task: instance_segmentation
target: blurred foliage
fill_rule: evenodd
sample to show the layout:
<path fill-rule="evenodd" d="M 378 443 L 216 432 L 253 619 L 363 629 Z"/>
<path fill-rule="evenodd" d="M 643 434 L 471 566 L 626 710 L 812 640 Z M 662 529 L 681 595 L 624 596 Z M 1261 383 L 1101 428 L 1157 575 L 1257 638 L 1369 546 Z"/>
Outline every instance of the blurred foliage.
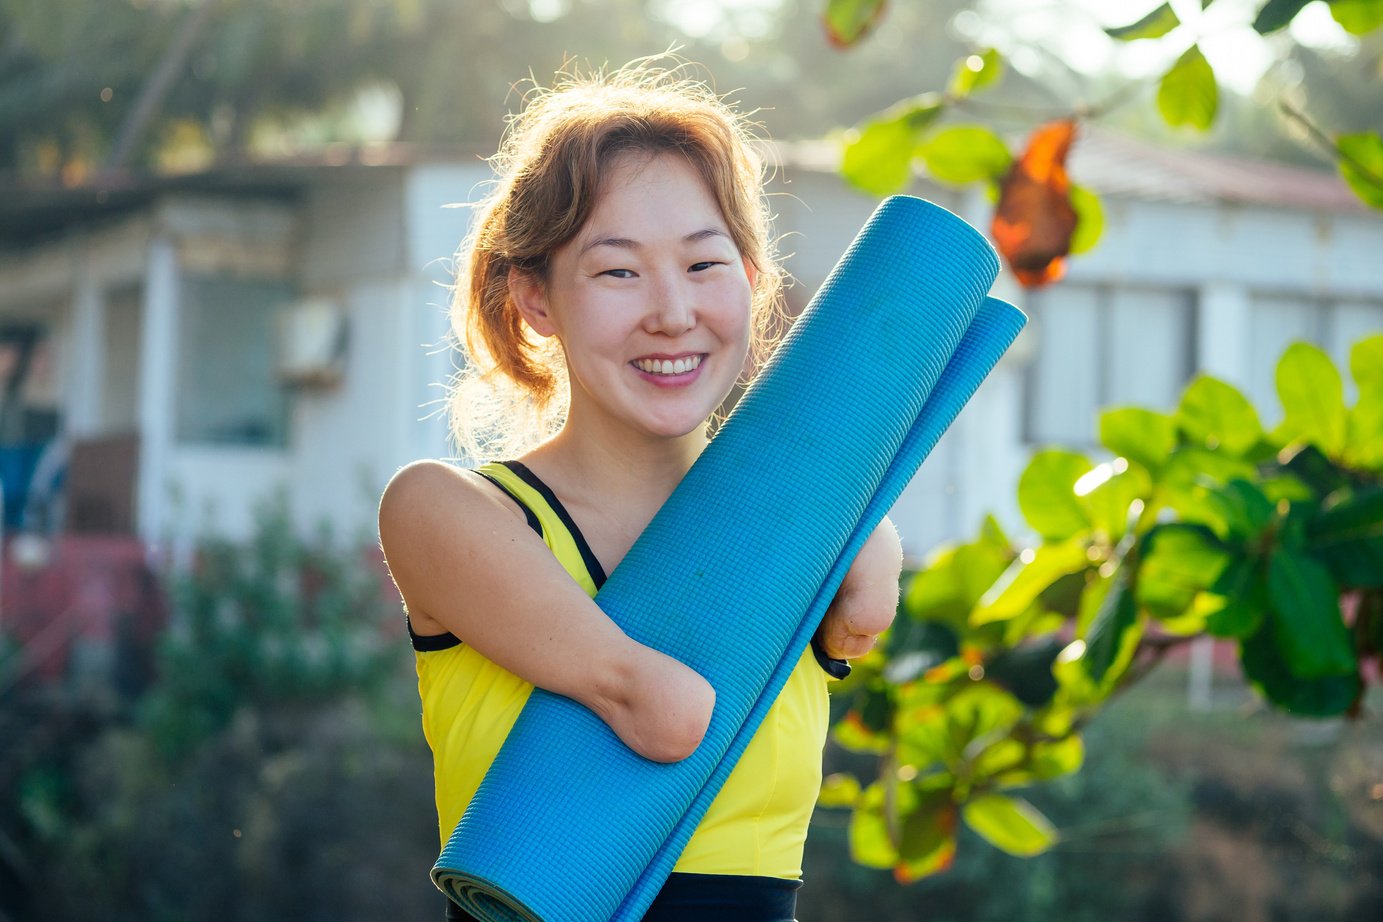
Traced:
<path fill-rule="evenodd" d="M 295 537 L 284 496 L 261 505 L 253 538 L 240 544 L 211 534 L 198 540 L 186 565 L 168 576 L 173 618 L 161 641 L 153 683 L 127 701 L 86 681 L 77 689 L 21 685 L 0 706 L 0 732 L 6 736 L 0 779 L 14 794 L 0 810 L 0 916 L 17 919 L 74 920 L 98 914 L 115 920 L 415 918 L 441 914 L 442 901 L 424 872 L 437 853 L 430 762 L 417 719 L 416 683 L 395 596 L 389 595 L 377 549 L 339 541 L 325 528 L 307 539 Z"/>
<path fill-rule="evenodd" d="M 162 752 L 173 760 L 194 750 L 229 726 L 240 711 L 303 706 L 335 700 L 344 694 L 370 695 L 397 664 L 397 645 L 378 623 L 381 600 L 378 569 L 366 566 L 358 550 L 340 547 L 326 524 L 309 543 L 298 540 L 284 495 L 277 495 L 257 509 L 255 535 L 246 543 L 208 535 L 199 540 L 188 568 L 172 573 L 169 590 L 175 615 L 159 649 L 159 681 L 141 703 L 140 720 Z"/>
<path fill-rule="evenodd" d="M 900 192 L 911 182 L 914 163 L 922 163 L 935 181 L 951 184 L 986 183 L 997 202 L 994 238 L 1023 285 L 1041 286 L 1061 278 L 1063 257 L 1089 249 L 1099 237 L 1102 213 L 1094 193 L 1071 184 L 1065 172 L 1066 146 L 1052 157 L 1048 139 L 1053 128 L 1106 118 L 1130 98 L 1127 85 L 1100 102 L 1065 99 L 1066 114 L 1054 121 L 1049 107 L 1033 108 L 1026 122 L 1048 124 L 1034 131 L 1024 152 L 1014 157 L 999 134 L 980 124 L 946 125 L 946 116 L 955 112 L 986 111 L 970 98 L 978 91 L 996 84 L 1003 70 L 1003 57 L 994 47 L 978 48 L 958 61 L 946 90 L 914 96 L 864 120 L 844 134 L 841 173 L 848 182 L 872 196 Z M 1182 43 L 1180 53 L 1156 82 L 1156 108 L 1165 125 L 1209 132 L 1220 114 L 1222 93 L 1214 68 L 1197 43 L 1195 29 L 1189 44 L 1173 5 L 1165 2 L 1134 23 L 1103 29 L 1117 43 Z M 1272 107 L 1298 126 L 1334 159 L 1343 178 L 1365 204 L 1383 211 L 1383 135 L 1375 125 L 1364 131 L 1336 130 L 1332 137 L 1290 97 L 1280 90 Z M 861 43 L 884 15 L 886 0 L 823 0 L 825 29 L 834 44 L 846 48 Z M 1349 34 L 1370 38 L 1383 37 L 1383 0 L 1332 0 L 1330 13 Z M 1251 25 L 1264 36 L 1284 29 L 1307 4 L 1302 0 L 1265 0 Z M 1383 54 L 1375 43 L 1360 58 L 1369 101 L 1356 108 L 1375 112 L 1383 79 Z M 1312 98 L 1330 99 L 1329 85 L 1359 85 L 1347 79 L 1322 80 L 1316 66 Z M 1319 62 L 1318 53 L 1296 53 L 1290 45 L 1278 47 L 1278 58 Z M 987 111 L 1012 115 L 1015 107 L 1002 105 Z M 1053 254 L 1034 265 L 1033 250 Z M 1036 159 L 1050 168 L 1036 171 L 1030 167 Z M 838 22 L 856 23 L 856 28 L 840 29 Z M 1326 114 L 1339 115 L 1339 101 Z M 1263 82 L 1272 92 L 1272 79 Z"/>
<path fill-rule="evenodd" d="M 754 115 L 775 138 L 811 135 L 883 104 L 904 80 L 945 79 L 944 65 L 962 46 L 945 25 L 969 0 L 940 0 L 891 10 L 888 35 L 847 57 L 827 56 L 827 40 L 813 15 L 814 0 L 776 0 L 724 6 L 710 23 L 696 8 L 669 0 L 141 0 L 0 0 L 0 171 L 78 184 L 110 165 L 161 171 L 195 170 L 216 162 L 315 151 L 329 144 L 399 141 L 421 144 L 470 144 L 488 154 L 534 79 L 545 85 L 563 65 L 615 65 L 673 47 L 709 69 L 693 71 L 733 97 L 745 87 Z M 116 140 L 128 135 L 129 159 L 114 164 Z M 1021 94 L 1026 83 L 1018 79 L 1009 89 Z"/>
<path fill-rule="evenodd" d="M 1026 796 L 1062 831 L 1061 840 L 1040 856 L 1023 859 L 989 847 L 964 824 L 957 830 L 958 850 L 952 869 L 905 887 L 894 886 L 889 872 L 838 861 L 848 843 L 849 815 L 837 810 L 818 809 L 807 842 L 798 917 L 804 922 L 867 918 L 875 922 L 909 922 L 921 917 L 938 922 L 1080 922 L 1233 919 L 1239 922 L 1372 921 L 1383 906 L 1383 802 L 1373 799 L 1383 766 L 1383 694 L 1373 689 L 1370 715 L 1355 723 L 1305 723 L 1255 702 L 1244 686 L 1222 678 L 1209 710 L 1187 710 L 1185 673 L 1171 663 L 1108 704 L 1082 733 L 1089 751 L 1082 769 L 1032 788 Z M 828 751 L 828 771 L 864 771 L 868 757 L 833 747 Z"/>
<path fill-rule="evenodd" d="M 898 624 L 835 692 L 850 705 L 833 727 L 834 740 L 846 749 L 877 755 L 872 779 L 845 772 L 826 779 L 820 803 L 851 809 L 849 841 L 854 860 L 909 882 L 952 866 L 961 824 L 1011 855 L 1037 855 L 1060 841 L 1057 827 L 1016 791 L 1076 773 L 1085 759 L 1084 726 L 1122 690 L 1149 672 L 1170 650 L 1207 634 L 1238 644 L 1244 677 L 1276 708 L 1307 717 L 1359 716 L 1368 670 L 1377 676 L 1383 643 L 1383 334 L 1355 343 L 1350 364 L 1359 399 L 1348 407 L 1340 374 L 1319 348 L 1296 342 L 1280 358 L 1276 381 L 1285 419 L 1268 433 L 1250 402 L 1231 385 L 1204 374 L 1191 382 L 1172 414 L 1136 407 L 1108 408 L 1100 418 L 1100 440 L 1113 457 L 1103 463 L 1066 449 L 1042 449 L 1032 459 L 1017 485 L 1018 507 L 1040 543 L 1020 550 L 990 517 L 973 540 L 941 548 L 905 582 Z"/>

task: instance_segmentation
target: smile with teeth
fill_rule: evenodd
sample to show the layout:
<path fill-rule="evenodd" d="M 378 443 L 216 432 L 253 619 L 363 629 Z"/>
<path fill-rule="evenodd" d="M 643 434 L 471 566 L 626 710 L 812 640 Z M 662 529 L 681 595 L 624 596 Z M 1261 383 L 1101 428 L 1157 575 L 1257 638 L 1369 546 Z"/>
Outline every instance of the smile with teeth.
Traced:
<path fill-rule="evenodd" d="M 680 375 L 696 369 L 701 363 L 703 356 L 698 354 L 672 360 L 664 359 L 639 359 L 632 362 L 638 369 L 646 373 L 656 375 Z"/>

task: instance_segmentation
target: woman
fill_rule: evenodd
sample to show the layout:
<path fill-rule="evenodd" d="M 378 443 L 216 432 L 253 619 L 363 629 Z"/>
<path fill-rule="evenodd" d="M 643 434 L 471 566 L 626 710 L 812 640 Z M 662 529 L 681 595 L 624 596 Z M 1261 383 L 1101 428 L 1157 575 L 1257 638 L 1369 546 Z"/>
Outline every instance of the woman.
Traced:
<path fill-rule="evenodd" d="M 424 729 L 435 758 L 439 831 L 445 843 L 534 685 L 574 698 L 600 716 L 628 746 L 651 760 L 677 761 L 694 751 L 709 723 L 715 692 L 698 673 L 625 635 L 590 599 L 707 445 L 709 420 L 766 345 L 783 278 L 772 251 L 761 171 L 740 118 L 705 86 L 639 65 L 535 94 L 512 125 L 495 163 L 499 174 L 465 249 L 452 317 L 471 364 L 454 388 L 451 419 L 459 444 L 473 457 L 508 457 L 469 471 L 428 460 L 398 471 L 381 498 L 381 543 L 407 610 L 417 660 Z M 791 920 L 807 826 L 817 796 L 828 716 L 827 682 L 890 624 L 896 605 L 901 548 L 887 520 L 859 554 L 808 650 L 692 837 L 646 919 Z M 467 918 L 451 904 L 448 918 Z"/>

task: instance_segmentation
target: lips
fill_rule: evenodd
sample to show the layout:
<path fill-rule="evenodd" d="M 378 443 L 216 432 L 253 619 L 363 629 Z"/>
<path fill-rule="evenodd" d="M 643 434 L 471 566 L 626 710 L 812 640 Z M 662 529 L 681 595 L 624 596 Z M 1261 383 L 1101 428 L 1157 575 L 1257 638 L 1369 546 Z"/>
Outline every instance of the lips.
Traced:
<path fill-rule="evenodd" d="M 704 357 L 701 353 L 673 359 L 663 358 L 647 358 L 634 360 L 632 364 L 641 371 L 647 374 L 659 376 L 672 376 L 684 374 L 696 370 L 700 365 Z"/>

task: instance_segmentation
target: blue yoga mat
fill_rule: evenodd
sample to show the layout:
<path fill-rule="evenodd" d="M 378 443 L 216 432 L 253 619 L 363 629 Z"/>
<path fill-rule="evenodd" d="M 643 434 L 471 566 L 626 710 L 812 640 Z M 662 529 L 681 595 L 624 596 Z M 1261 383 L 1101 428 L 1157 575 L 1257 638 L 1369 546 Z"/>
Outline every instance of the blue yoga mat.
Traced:
<path fill-rule="evenodd" d="M 561 696 L 535 690 L 432 871 L 436 885 L 472 914 L 482 919 L 594 922 L 641 919 L 805 648 L 859 549 L 1026 320 L 1018 310 L 985 295 L 998 270 L 997 257 L 982 236 L 950 212 L 919 199 L 899 196 L 883 201 L 732 415 L 596 596 L 596 603 L 632 637 L 682 660 L 710 681 L 718 696 L 707 736 L 692 757 L 670 765 L 649 762 L 628 749 L 591 711 Z"/>

